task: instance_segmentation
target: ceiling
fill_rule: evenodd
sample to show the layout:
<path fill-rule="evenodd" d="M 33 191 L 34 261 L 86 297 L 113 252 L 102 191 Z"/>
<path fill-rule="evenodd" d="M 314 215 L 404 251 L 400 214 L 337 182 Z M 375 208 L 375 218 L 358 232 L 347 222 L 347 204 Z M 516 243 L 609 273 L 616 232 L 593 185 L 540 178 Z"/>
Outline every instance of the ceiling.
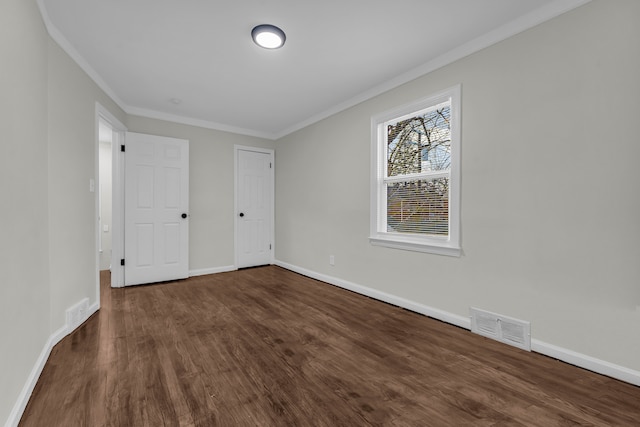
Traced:
<path fill-rule="evenodd" d="M 49 33 L 69 54 L 127 113 L 269 138 L 277 138 L 385 91 L 583 4 L 585 0 L 251 0 L 38 0 Z M 287 33 L 286 45 L 278 50 L 265 50 L 255 45 L 250 36 L 252 27 L 265 23 L 277 25 Z"/>

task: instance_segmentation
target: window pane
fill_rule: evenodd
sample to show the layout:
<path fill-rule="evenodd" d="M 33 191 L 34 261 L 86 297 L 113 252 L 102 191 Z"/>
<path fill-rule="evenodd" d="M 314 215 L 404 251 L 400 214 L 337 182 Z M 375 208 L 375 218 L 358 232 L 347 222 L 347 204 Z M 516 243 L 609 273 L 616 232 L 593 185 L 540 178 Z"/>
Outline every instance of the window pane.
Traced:
<path fill-rule="evenodd" d="M 412 233 L 435 235 L 448 235 L 449 211 L 449 178 L 437 178 L 430 180 L 418 180 L 405 182 L 389 183 L 387 187 L 387 232 Z"/>
<path fill-rule="evenodd" d="M 387 130 L 387 177 L 431 171 L 444 170 L 450 169 L 451 139 L 450 121 L 451 111 L 450 102 L 437 108 L 411 118 L 388 125 Z"/>

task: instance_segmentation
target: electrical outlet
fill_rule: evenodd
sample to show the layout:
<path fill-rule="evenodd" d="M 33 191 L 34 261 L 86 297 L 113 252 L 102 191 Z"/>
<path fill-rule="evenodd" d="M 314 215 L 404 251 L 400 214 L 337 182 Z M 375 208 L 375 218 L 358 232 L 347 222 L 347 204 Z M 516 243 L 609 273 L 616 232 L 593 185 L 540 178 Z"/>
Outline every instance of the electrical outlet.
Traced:
<path fill-rule="evenodd" d="M 335 264 L 335 259 L 334 255 L 330 255 L 329 258 L 329 264 L 332 266 L 336 265 Z"/>

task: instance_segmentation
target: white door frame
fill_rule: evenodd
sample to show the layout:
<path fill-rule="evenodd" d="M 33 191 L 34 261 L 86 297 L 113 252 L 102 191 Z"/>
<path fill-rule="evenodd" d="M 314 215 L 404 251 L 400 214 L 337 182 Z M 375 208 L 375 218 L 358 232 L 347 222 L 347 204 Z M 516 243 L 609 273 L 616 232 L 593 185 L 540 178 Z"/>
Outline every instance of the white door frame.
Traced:
<path fill-rule="evenodd" d="M 272 247 L 270 253 L 270 264 L 274 264 L 275 244 L 275 157 L 275 153 L 273 149 L 269 149 L 239 145 L 234 145 L 234 268 L 237 269 L 238 263 L 239 246 L 238 231 L 238 220 L 239 216 L 238 203 L 238 151 L 248 151 L 269 154 L 272 167 L 270 170 L 271 190 L 271 222 L 270 239 L 272 243 Z"/>
<path fill-rule="evenodd" d="M 99 120 L 106 121 L 113 129 L 112 152 L 112 223 L 111 228 L 112 240 L 111 287 L 124 287 L 124 270 L 119 261 L 124 255 L 124 207 L 123 190 L 124 180 L 123 157 L 119 147 L 124 143 L 124 133 L 128 130 L 119 120 L 104 107 L 96 101 L 95 120 L 95 188 L 100 188 L 99 175 Z M 96 276 L 97 300 L 99 305 L 100 286 L 99 267 L 99 236 L 101 231 L 99 224 L 99 192 L 95 191 L 95 200 L 96 220 L 95 224 L 96 258 Z"/>

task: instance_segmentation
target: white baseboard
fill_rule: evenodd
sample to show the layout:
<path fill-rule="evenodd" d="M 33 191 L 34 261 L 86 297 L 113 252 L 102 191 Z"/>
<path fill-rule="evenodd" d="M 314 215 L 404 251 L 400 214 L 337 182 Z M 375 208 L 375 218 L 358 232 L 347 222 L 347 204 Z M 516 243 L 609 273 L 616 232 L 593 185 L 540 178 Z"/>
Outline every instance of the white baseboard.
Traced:
<path fill-rule="evenodd" d="M 451 313 L 367 287 L 280 261 L 275 259 L 274 264 L 291 271 L 382 301 L 458 326 L 470 330 L 470 318 Z M 640 387 L 640 372 L 547 343 L 533 338 L 531 344 L 534 351 L 579 367 L 623 381 Z M 68 331 L 68 326 L 64 325 L 50 336 L 35 364 L 6 422 L 4 427 L 16 427 L 20 420 L 35 386 L 53 347 L 72 331 Z M 227 266 L 214 268 L 189 271 L 190 276 L 197 276 L 237 270 L 234 266 Z M 99 303 L 95 302 L 88 310 L 85 321 L 99 309 Z"/>
<path fill-rule="evenodd" d="M 86 319 L 83 320 L 83 322 L 89 319 L 92 315 L 98 311 L 100 307 L 100 303 L 96 301 L 95 303 L 90 306 L 89 307 L 87 312 Z"/>
<path fill-rule="evenodd" d="M 199 269 L 189 270 L 189 277 L 202 276 L 202 275 L 215 274 L 225 272 L 234 271 L 238 269 L 233 265 L 229 265 L 231 266 L 226 266 L 216 267 L 204 269 Z"/>
<path fill-rule="evenodd" d="M 640 387 L 640 372 L 596 358 L 534 339 L 531 339 L 531 350 L 536 352 L 588 370 L 620 380 Z"/>
<path fill-rule="evenodd" d="M 67 335 L 67 326 L 65 325 L 52 334 L 49 338 L 41 352 L 11 412 L 5 424 L 5 427 L 16 427 L 18 424 L 26 407 L 32 393 L 54 345 Z"/>
<path fill-rule="evenodd" d="M 288 270 L 373 298 L 449 323 L 470 330 L 471 326 L 469 318 L 451 313 L 360 285 L 280 261 L 276 259 L 275 264 Z M 640 387 L 640 371 L 634 370 L 567 349 L 538 340 L 531 339 L 531 349 L 536 352 L 591 371 L 604 375 L 635 385 Z"/>
<path fill-rule="evenodd" d="M 470 318 L 450 313 L 439 309 L 418 303 L 390 294 L 360 285 L 341 279 L 323 274 L 277 260 L 274 264 L 297 273 L 361 294 L 394 305 L 446 322 L 469 330 L 471 326 Z"/>
<path fill-rule="evenodd" d="M 50 335 L 33 367 L 25 384 L 5 424 L 5 427 L 17 427 L 33 391 L 51 352 L 52 348 L 64 338 L 76 329 L 70 329 L 70 325 L 66 324 Z M 86 314 L 78 326 L 80 326 L 92 315 L 97 312 L 100 307 L 99 303 L 95 301 L 88 309 Z"/>

